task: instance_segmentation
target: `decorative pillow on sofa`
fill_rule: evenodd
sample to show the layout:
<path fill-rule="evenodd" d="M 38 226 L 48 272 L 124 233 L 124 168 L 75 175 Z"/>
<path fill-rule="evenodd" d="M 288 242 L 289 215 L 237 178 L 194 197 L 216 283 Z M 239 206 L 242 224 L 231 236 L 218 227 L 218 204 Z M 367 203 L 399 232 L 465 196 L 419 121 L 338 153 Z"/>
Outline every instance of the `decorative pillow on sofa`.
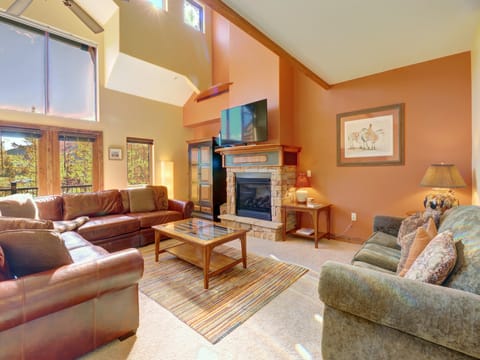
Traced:
<path fill-rule="evenodd" d="M 409 216 L 402 221 L 398 232 L 397 239 L 397 243 L 402 247 L 403 247 L 402 240 L 404 236 L 413 232 L 418 228 L 428 222 L 428 217 L 427 219 L 423 217 L 422 213 L 416 213 L 416 214 Z"/>
<path fill-rule="evenodd" d="M 9 269 L 9 267 L 2 248 L 0 246 L 0 281 L 8 280 L 13 278 Z"/>
<path fill-rule="evenodd" d="M 0 212 L 2 216 L 36 219 L 38 218 L 38 212 L 36 204 L 33 199 L 32 195 L 28 194 L 15 194 L 0 198 Z"/>
<path fill-rule="evenodd" d="M 68 231 L 72 231 L 89 221 L 90 218 L 87 216 L 81 216 L 77 218 L 72 220 L 53 221 L 54 229 L 60 233 Z"/>
<path fill-rule="evenodd" d="M 53 229 L 54 227 L 52 220 L 42 220 L 23 218 L 0 216 L 0 231 L 8 230 L 31 229 Z"/>
<path fill-rule="evenodd" d="M 140 188 L 138 189 L 133 189 L 129 190 L 130 212 L 134 213 L 135 212 L 147 212 L 152 211 L 156 209 L 155 205 L 154 196 L 153 190 L 149 188 Z"/>
<path fill-rule="evenodd" d="M 72 263 L 72 259 L 60 236 L 57 232 L 50 230 L 36 229 L 38 230 L 11 230 L 0 232 L 0 245 L 3 249 L 11 271 L 15 275 L 19 277 L 39 272 L 48 270 Z"/>
<path fill-rule="evenodd" d="M 151 189 L 153 190 L 156 209 L 157 210 L 168 210 L 168 190 L 166 186 L 160 185 L 147 185 L 146 188 Z"/>
<path fill-rule="evenodd" d="M 397 273 L 401 276 L 404 276 L 407 271 L 411 266 L 415 260 L 420 254 L 431 240 L 437 235 L 437 229 L 434 220 L 431 218 L 429 218 L 428 222 L 420 227 L 414 232 L 413 231 L 414 236 L 412 238 L 411 234 L 407 234 L 402 240 L 402 244 L 400 261 L 397 269 Z"/>
<path fill-rule="evenodd" d="M 453 239 L 453 235 L 451 231 L 446 231 L 439 234 L 433 239 L 428 244 L 420 255 L 419 255 L 405 275 L 407 279 L 417 280 L 438 285 L 443 283 L 453 269 L 457 258 L 456 247 Z"/>

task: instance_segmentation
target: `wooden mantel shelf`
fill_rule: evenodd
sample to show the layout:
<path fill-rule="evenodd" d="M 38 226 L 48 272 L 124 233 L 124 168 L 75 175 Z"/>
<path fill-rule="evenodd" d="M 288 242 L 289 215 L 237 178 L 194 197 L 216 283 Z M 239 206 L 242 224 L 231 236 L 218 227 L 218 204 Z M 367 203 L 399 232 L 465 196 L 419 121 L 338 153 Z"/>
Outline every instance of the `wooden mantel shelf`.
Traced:
<path fill-rule="evenodd" d="M 246 154 L 254 152 L 279 151 L 278 150 L 290 152 L 301 152 L 301 147 L 276 144 L 261 144 L 257 145 L 251 145 L 237 146 L 218 148 L 214 151 L 223 155 L 230 154 Z"/>
<path fill-rule="evenodd" d="M 214 85 L 198 94 L 195 99 L 198 102 L 216 96 L 229 91 L 229 87 L 234 83 L 232 82 L 224 82 L 226 83 L 222 83 Z"/>
<path fill-rule="evenodd" d="M 301 147 L 276 144 L 262 144 L 258 145 L 251 145 L 227 147 L 215 149 L 215 152 L 222 154 L 222 165 L 227 168 L 230 167 L 257 166 L 277 166 L 292 165 L 296 166 L 298 162 L 298 154 L 301 150 Z"/>

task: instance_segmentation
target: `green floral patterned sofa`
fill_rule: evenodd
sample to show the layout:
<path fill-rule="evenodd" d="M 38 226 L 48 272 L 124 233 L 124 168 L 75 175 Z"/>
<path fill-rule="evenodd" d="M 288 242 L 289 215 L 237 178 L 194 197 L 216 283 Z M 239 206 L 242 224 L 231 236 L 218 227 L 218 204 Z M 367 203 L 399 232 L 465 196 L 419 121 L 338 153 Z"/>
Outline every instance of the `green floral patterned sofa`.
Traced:
<path fill-rule="evenodd" d="M 400 258 L 401 250 L 395 239 L 402 219 L 377 216 L 374 221 L 374 233 L 354 258 L 351 265 L 342 264 L 331 261 L 322 266 L 319 282 L 319 295 L 325 306 L 322 337 L 322 352 L 325 359 L 480 359 L 480 206 L 462 206 L 449 210 L 440 220 L 438 232 L 452 231 L 457 257 L 455 266 L 442 285 L 435 285 L 398 276 L 395 270 Z"/>

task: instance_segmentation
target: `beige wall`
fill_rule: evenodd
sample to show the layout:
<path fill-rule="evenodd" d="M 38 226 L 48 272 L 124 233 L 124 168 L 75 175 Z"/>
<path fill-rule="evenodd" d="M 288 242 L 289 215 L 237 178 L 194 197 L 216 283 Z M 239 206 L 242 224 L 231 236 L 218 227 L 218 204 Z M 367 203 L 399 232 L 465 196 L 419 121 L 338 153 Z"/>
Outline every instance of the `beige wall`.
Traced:
<path fill-rule="evenodd" d="M 125 159 L 121 161 L 108 160 L 108 146 L 125 146 L 127 136 L 153 139 L 155 144 L 155 161 L 166 160 L 174 161 L 175 189 L 175 197 L 181 199 L 188 199 L 187 166 L 187 154 L 186 139 L 191 137 L 191 130 L 184 128 L 182 124 L 182 108 L 133 96 L 128 95 L 106 89 L 101 84 L 99 94 L 100 117 L 99 122 L 91 122 L 54 117 L 21 112 L 0 110 L 0 120 L 37 124 L 104 131 L 104 188 L 122 188 L 127 186 L 126 164 Z M 34 1 L 25 13 L 28 17 L 88 40 L 98 43 L 99 55 L 99 78 L 103 80 L 103 53 L 103 34 L 95 35 L 87 28 L 59 1 Z M 0 7 L 8 6 L 8 2 L 1 0 Z M 157 166 L 156 178 L 159 179 Z"/>
<path fill-rule="evenodd" d="M 168 12 L 156 11 L 148 1 L 134 1 L 114 0 L 120 9 L 120 51 L 153 64 L 158 65 L 187 76 L 201 91 L 211 85 L 211 11 L 205 7 L 205 34 L 197 31 L 183 23 L 183 0 L 168 0 Z"/>

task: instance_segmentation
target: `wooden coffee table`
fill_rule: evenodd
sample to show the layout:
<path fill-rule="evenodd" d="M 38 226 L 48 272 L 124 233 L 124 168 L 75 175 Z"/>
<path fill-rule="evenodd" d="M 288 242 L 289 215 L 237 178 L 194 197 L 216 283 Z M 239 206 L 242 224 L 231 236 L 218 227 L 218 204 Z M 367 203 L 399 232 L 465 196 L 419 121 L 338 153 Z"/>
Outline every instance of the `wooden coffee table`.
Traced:
<path fill-rule="evenodd" d="M 246 245 L 246 234 L 248 230 L 244 229 L 233 229 L 208 220 L 193 218 L 157 225 L 152 227 L 155 231 L 155 261 L 158 262 L 159 254 L 166 251 L 185 261 L 203 269 L 204 275 L 204 288 L 208 290 L 209 284 L 209 278 L 235 266 L 240 263 L 243 263 L 243 268 L 247 268 Z M 241 249 L 242 257 L 239 259 L 235 259 L 213 251 L 214 247 L 236 239 L 239 239 L 241 243 Z M 171 240 L 165 240 L 160 243 L 160 239 L 162 235 L 172 238 Z"/>

